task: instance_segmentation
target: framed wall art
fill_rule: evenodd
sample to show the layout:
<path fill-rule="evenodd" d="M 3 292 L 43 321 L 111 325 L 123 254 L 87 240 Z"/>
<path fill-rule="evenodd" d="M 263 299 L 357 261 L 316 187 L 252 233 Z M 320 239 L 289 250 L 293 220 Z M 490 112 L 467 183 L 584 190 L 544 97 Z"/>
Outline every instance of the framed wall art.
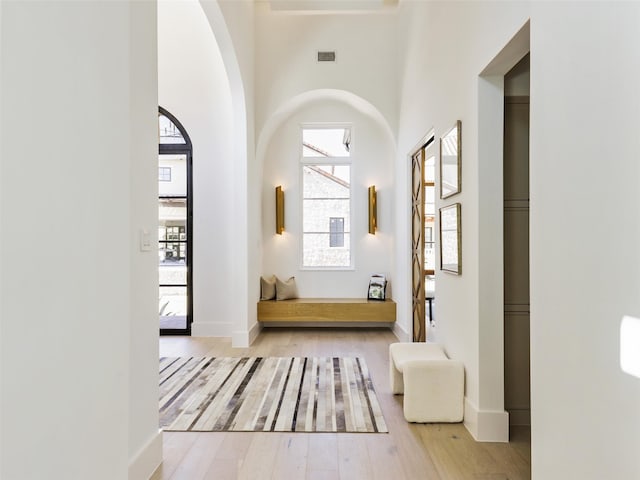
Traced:
<path fill-rule="evenodd" d="M 459 275 L 462 273 L 461 251 L 461 204 L 457 203 L 449 206 L 440 208 L 439 212 L 440 216 L 440 270 Z"/>
<path fill-rule="evenodd" d="M 461 191 L 461 122 L 459 119 L 452 128 L 440 138 L 440 197 L 443 199 L 452 196 Z"/>

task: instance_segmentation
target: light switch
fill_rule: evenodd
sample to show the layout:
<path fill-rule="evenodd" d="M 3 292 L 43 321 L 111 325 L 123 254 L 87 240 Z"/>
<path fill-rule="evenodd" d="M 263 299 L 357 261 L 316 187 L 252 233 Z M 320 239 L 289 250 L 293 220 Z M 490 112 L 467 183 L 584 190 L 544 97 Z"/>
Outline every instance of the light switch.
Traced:
<path fill-rule="evenodd" d="M 140 251 L 143 252 L 151 251 L 151 236 L 148 230 L 146 229 L 141 229 L 140 232 Z"/>

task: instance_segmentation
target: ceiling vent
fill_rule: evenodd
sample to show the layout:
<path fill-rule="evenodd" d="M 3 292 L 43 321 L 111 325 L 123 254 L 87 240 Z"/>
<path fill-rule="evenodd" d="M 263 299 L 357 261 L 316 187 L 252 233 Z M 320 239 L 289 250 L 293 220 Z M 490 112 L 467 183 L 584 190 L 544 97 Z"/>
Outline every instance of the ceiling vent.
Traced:
<path fill-rule="evenodd" d="M 318 51 L 317 54 L 317 61 L 320 62 L 335 62 L 336 60 L 336 52 L 334 51 Z"/>

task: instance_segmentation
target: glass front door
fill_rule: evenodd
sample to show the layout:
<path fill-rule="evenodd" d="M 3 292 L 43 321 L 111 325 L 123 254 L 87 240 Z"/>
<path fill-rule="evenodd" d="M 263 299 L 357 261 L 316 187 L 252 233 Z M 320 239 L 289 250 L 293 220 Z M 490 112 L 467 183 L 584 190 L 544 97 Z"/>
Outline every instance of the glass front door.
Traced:
<path fill-rule="evenodd" d="M 191 195 L 191 144 L 188 137 L 177 120 L 167 112 L 160 109 L 159 122 L 160 138 L 158 172 L 158 220 L 159 314 L 160 334 L 189 335 L 191 331 L 192 316 L 191 277 L 192 266 L 191 261 L 192 218 Z"/>
<path fill-rule="evenodd" d="M 187 326 L 188 302 L 187 259 L 187 248 L 189 233 L 187 226 L 186 155 L 159 155 L 159 225 L 158 229 L 159 275 L 159 306 L 160 328 L 164 330 L 185 330 Z M 163 170 L 168 173 L 163 180 Z"/>

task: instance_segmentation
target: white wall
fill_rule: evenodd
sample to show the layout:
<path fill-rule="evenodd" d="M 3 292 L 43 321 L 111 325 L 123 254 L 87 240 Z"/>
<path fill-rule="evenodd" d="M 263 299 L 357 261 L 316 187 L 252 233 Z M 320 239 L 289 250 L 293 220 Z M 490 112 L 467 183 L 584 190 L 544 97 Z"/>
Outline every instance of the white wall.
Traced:
<path fill-rule="evenodd" d="M 0 317 L 2 336 L 0 340 L 2 393 L 0 414 L 2 443 L 0 476 L 4 479 L 87 478 L 111 480 L 127 478 L 130 460 L 157 432 L 157 413 L 143 413 L 157 404 L 157 350 L 144 337 L 148 322 L 155 322 L 154 312 L 137 295 L 137 281 L 153 284 L 153 277 L 147 278 L 148 262 L 155 262 L 154 253 L 136 253 L 137 227 L 154 226 L 143 205 L 132 206 L 131 192 L 148 193 L 149 184 L 141 180 L 153 145 L 132 135 L 147 137 L 155 126 L 155 110 L 146 109 L 155 91 L 153 33 L 153 4 L 132 8 L 128 2 L 82 4 L 77 2 L 2 2 L 2 74 L 1 217 L 4 244 L 0 257 L 2 275 Z M 128 62 L 134 58 L 147 59 L 135 67 Z M 154 370 L 145 370 L 155 360 Z M 155 402 L 142 405 L 155 396 Z"/>
<path fill-rule="evenodd" d="M 478 75 L 527 19 L 528 9 L 522 4 L 503 4 L 455 2 L 451 4 L 440 2 L 406 2 L 401 11 L 402 50 L 406 53 L 402 65 L 400 117 L 396 170 L 397 186 L 397 215 L 396 260 L 398 267 L 398 313 L 400 318 L 411 318 L 411 277 L 409 248 L 411 227 L 407 206 L 410 198 L 410 168 L 409 155 L 416 144 L 430 128 L 435 128 L 436 142 L 458 119 L 462 121 L 462 193 L 442 201 L 437 187 L 436 208 L 460 202 L 462 206 L 462 275 L 456 276 L 436 270 L 437 312 L 438 319 L 436 340 L 444 343 L 449 355 L 465 362 L 467 409 L 465 422 L 488 422 L 506 427 L 502 395 L 482 395 L 483 391 L 502 392 L 501 331 L 488 336 L 496 358 L 483 358 L 481 336 L 487 334 L 488 322 L 492 328 L 502 323 L 500 314 L 480 312 L 480 291 L 493 283 L 501 290 L 500 274 L 479 279 L 486 275 L 480 268 L 480 257 L 488 252 L 479 251 L 479 211 L 480 205 L 478 141 Z M 493 366 L 492 375 L 480 380 L 485 361 Z M 455 42 L 442 42 L 454 27 L 457 32 Z M 486 435 L 470 427 L 479 438 Z M 501 297 L 494 302 L 500 307 Z"/>
<path fill-rule="evenodd" d="M 636 88 L 640 81 L 640 5 L 634 2 L 593 2 L 576 7 L 570 4 L 532 6 L 531 45 L 531 316 L 533 478 L 538 479 L 582 478 L 587 479 L 615 478 L 628 480 L 640 478 L 640 380 L 622 373 L 619 364 L 620 321 L 624 314 L 640 315 L 640 198 L 639 125 L 640 99 Z M 596 247 L 588 239 L 595 218 L 600 232 Z"/>
<path fill-rule="evenodd" d="M 397 43 L 396 16 L 385 14 L 321 15 L 304 15 L 272 13 L 266 2 L 256 5 L 256 131 L 260 132 L 274 112 L 296 95 L 316 89 L 339 89 L 358 95 L 375 106 L 384 116 L 394 132 L 397 124 Z M 337 63 L 317 63 L 317 50 L 336 50 Z"/>
<path fill-rule="evenodd" d="M 394 178 L 389 159 L 393 157 L 394 137 L 397 115 L 397 57 L 396 16 L 386 14 L 320 15 L 305 15 L 271 12 L 266 4 L 259 2 L 256 6 L 255 99 L 255 117 L 257 137 L 256 159 L 264 168 L 261 205 L 262 221 L 262 274 L 296 275 L 301 296 L 338 297 L 360 297 L 365 295 L 369 274 L 380 271 L 388 274 L 394 289 L 394 277 L 391 245 L 393 224 Z M 377 152 L 367 152 L 372 158 L 373 168 L 366 167 L 362 158 L 353 170 L 355 210 L 354 216 L 355 270 L 350 272 L 300 271 L 299 243 L 300 207 L 299 182 L 299 121 L 348 121 L 352 117 L 356 125 L 354 140 L 360 135 L 380 148 Z M 367 186 L 376 184 L 379 195 L 380 230 L 375 237 L 367 234 Z M 286 230 L 284 236 L 275 236 L 273 227 L 274 209 L 273 188 L 281 182 L 285 190 Z M 316 60 L 317 50 L 336 50 L 337 63 L 320 65 Z"/>
<path fill-rule="evenodd" d="M 194 323 L 192 327 L 194 335 L 230 336 L 234 326 L 234 292 L 228 279 L 232 276 L 234 267 L 233 256 L 223 253 L 232 251 L 236 236 L 236 221 L 230 200 L 234 195 L 233 174 L 235 160 L 232 143 L 233 121 L 230 89 L 223 61 L 213 33 L 200 4 L 197 0 L 159 1 L 158 8 L 158 31 L 159 103 L 177 118 L 185 128 L 193 144 L 193 313 Z"/>
<path fill-rule="evenodd" d="M 234 305 L 233 318 L 232 345 L 240 347 L 249 345 L 258 333 L 256 318 L 256 302 L 259 296 L 257 281 L 259 274 L 259 194 L 261 167 L 255 160 L 254 119 L 254 0 L 201 0 L 201 4 L 216 38 L 229 79 L 232 107 L 233 175 L 230 180 L 233 186 L 233 194 L 230 198 L 234 220 L 234 237 L 233 248 L 228 251 L 235 264 L 229 280 L 232 289 Z"/>
<path fill-rule="evenodd" d="M 372 273 L 385 273 L 393 286 L 392 268 L 393 208 L 393 166 L 394 144 L 383 125 L 352 107 L 336 100 L 316 100 L 301 107 L 281 124 L 271 138 L 264 156 L 264 172 L 262 190 L 262 231 L 263 253 L 262 274 L 266 276 L 275 274 L 284 279 L 295 275 L 300 297 L 362 297 L 366 295 L 369 278 Z M 334 271 L 301 270 L 301 247 L 302 197 L 300 181 L 301 127 L 302 123 L 347 123 L 352 125 L 352 138 L 351 160 L 352 232 L 354 270 Z M 275 234 L 275 188 L 281 184 L 285 193 L 285 231 L 282 236 Z M 368 188 L 375 184 L 378 195 L 378 230 L 375 236 L 368 234 Z M 391 286 L 387 293 L 391 296 Z"/>
<path fill-rule="evenodd" d="M 255 99 L 255 121 L 257 136 L 257 161 L 272 161 L 265 153 L 269 140 L 276 137 L 274 130 L 290 115 L 319 98 L 327 101 L 338 100 L 383 125 L 381 139 L 392 137 L 391 143 L 395 143 L 398 109 L 398 56 L 397 15 L 385 13 L 378 14 L 310 15 L 270 11 L 268 3 L 256 3 Z M 381 220 L 381 232 L 374 238 L 363 237 L 365 244 L 356 250 L 356 272 L 339 274 L 324 272 L 300 272 L 301 294 L 312 294 L 320 296 L 363 296 L 369 274 L 384 267 L 390 276 L 394 297 L 396 276 L 393 271 L 393 261 L 386 250 L 392 241 L 390 237 L 379 247 L 391 223 Z M 271 231 L 273 201 L 269 192 L 274 185 L 267 185 L 263 189 L 262 220 L 264 248 L 262 265 L 266 274 L 281 269 L 283 276 L 299 266 L 297 243 L 289 253 L 277 256 L 278 259 L 291 258 L 284 264 L 270 266 L 270 256 L 275 246 Z M 383 203 L 381 210 L 393 208 L 395 185 L 391 184 L 380 192 L 379 201 Z M 317 63 L 318 50 L 336 50 L 336 63 Z M 378 247 L 386 252 L 382 261 L 366 253 L 361 258 L 359 250 L 374 252 Z M 272 167 L 264 163 L 265 180 L 278 173 L 267 171 Z M 292 215 L 292 202 L 287 199 L 287 217 Z M 393 219 L 393 210 L 387 210 L 386 215 Z M 286 197 L 290 199 L 294 193 L 286 192 Z M 278 237 L 280 245 L 287 240 Z M 292 230 L 287 226 L 286 238 Z M 406 320 L 398 316 L 401 325 Z M 298 241 L 290 237 L 289 243 Z"/>
<path fill-rule="evenodd" d="M 502 119 L 495 105 L 504 93 L 498 77 L 479 79 L 481 73 L 530 17 L 531 21 L 531 331 L 532 409 L 532 467 L 534 479 L 605 478 L 636 479 L 640 474 L 637 452 L 640 445 L 640 381 L 622 373 L 619 366 L 619 328 L 622 315 L 640 312 L 640 260 L 637 246 L 640 241 L 640 202 L 638 190 L 640 141 L 635 133 L 639 106 L 636 88 L 640 75 L 637 26 L 640 19 L 640 6 L 632 3 L 608 3 L 404 2 L 401 15 L 405 57 L 402 70 L 397 166 L 398 206 L 397 257 L 399 273 L 406 272 L 396 283 L 400 317 L 408 311 L 410 271 L 405 245 L 411 229 L 402 202 L 408 198 L 408 152 L 431 126 L 439 137 L 456 119 L 462 119 L 462 193 L 436 205 L 462 202 L 463 274 L 459 277 L 437 273 L 439 338 L 453 357 L 465 361 L 467 407 L 476 408 L 476 417 L 500 422 L 502 382 L 500 313 L 501 291 L 500 237 L 501 217 L 494 209 L 501 171 L 486 155 L 502 137 L 487 126 Z M 587 240 L 595 217 L 606 234 L 598 238 L 596 247 Z M 456 42 L 444 43 L 440 40 L 455 28 Z M 485 427 L 476 426 L 476 435 Z"/>
<path fill-rule="evenodd" d="M 158 128 L 157 111 L 158 101 L 157 12 L 156 2 L 135 2 L 131 3 L 130 31 L 132 36 L 129 61 L 130 69 L 130 119 L 131 137 L 129 181 L 130 192 L 129 219 L 130 228 L 129 247 L 131 283 L 130 311 L 129 373 L 129 480 L 147 479 L 162 460 L 162 438 L 159 429 L 157 404 L 158 394 L 157 372 L 158 368 L 158 258 L 155 249 L 149 252 L 140 253 L 140 240 L 141 230 L 148 231 L 152 239 L 157 231 L 158 206 L 157 157 Z"/>

